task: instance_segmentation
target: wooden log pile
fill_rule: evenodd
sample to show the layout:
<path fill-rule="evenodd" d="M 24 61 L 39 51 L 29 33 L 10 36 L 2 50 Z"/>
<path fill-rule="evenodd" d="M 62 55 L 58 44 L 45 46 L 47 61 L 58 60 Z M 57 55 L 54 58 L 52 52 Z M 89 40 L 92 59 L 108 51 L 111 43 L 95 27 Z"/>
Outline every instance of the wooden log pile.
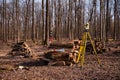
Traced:
<path fill-rule="evenodd" d="M 44 54 L 44 59 L 43 60 L 47 61 L 48 65 L 55 66 L 67 66 L 65 65 L 70 66 L 71 66 L 76 63 L 77 62 L 75 62 L 77 58 L 77 54 L 76 53 L 78 52 L 75 52 L 80 50 L 78 49 L 80 46 L 80 42 L 74 41 L 74 42 L 73 46 L 74 44 L 72 52 L 65 52 L 67 51 L 63 50 L 64 51 L 56 49 L 58 51 L 53 51 L 55 50 L 47 52 Z M 101 42 L 97 42 L 96 41 L 95 46 L 97 53 L 102 53 L 104 50 L 104 48 Z M 87 42 L 87 47 L 86 48 L 87 52 L 89 52 L 93 53 L 93 48 L 91 43 L 89 42 Z"/>
<path fill-rule="evenodd" d="M 27 44 L 26 42 L 18 42 L 20 43 L 16 43 L 12 48 L 11 53 L 10 51 L 9 55 L 16 56 L 30 57 L 32 56 L 32 53 L 30 48 Z"/>
<path fill-rule="evenodd" d="M 46 53 L 45 52 L 44 59 L 42 60 L 48 61 L 48 65 L 53 66 L 67 66 L 65 65 L 70 66 L 72 65 L 72 62 L 69 56 L 70 56 L 70 54 L 66 52 L 54 51 L 50 51 Z"/>
<path fill-rule="evenodd" d="M 77 59 L 77 56 L 76 51 L 79 51 L 81 41 L 78 40 L 78 41 L 75 40 L 73 44 L 69 44 L 65 43 L 64 44 L 58 43 L 53 43 L 49 46 L 51 47 L 55 49 L 55 48 L 58 47 L 62 47 L 63 48 L 67 46 L 68 49 L 68 46 L 72 48 L 73 48 L 72 52 L 67 52 L 63 50 L 64 51 L 58 50 L 56 49 L 58 51 L 50 51 L 45 53 L 44 56 L 43 60 L 47 61 L 48 65 L 57 66 L 63 66 L 67 65 L 70 66 L 74 64 L 76 59 Z M 98 41 L 95 42 L 94 40 L 95 46 L 97 53 L 103 53 L 104 52 L 104 48 L 102 43 Z M 93 49 L 92 45 L 90 41 L 87 42 L 86 51 L 92 53 L 94 52 Z"/>
<path fill-rule="evenodd" d="M 102 42 L 98 41 L 93 41 L 94 43 L 94 45 L 96 49 L 97 53 L 102 53 L 106 51 L 106 50 L 103 45 Z M 88 41 L 86 45 L 86 52 L 88 52 L 93 53 L 94 51 L 93 52 L 93 47 L 90 41 Z M 80 46 L 81 42 L 82 41 L 77 40 L 79 41 L 74 41 L 73 48 L 74 49 L 79 51 Z"/>
<path fill-rule="evenodd" d="M 106 51 L 106 49 L 105 49 L 103 44 L 101 43 L 103 42 L 98 41 L 94 41 L 94 45 L 97 52 L 98 53 L 102 53 Z M 93 53 L 94 51 L 93 52 L 93 47 L 91 43 L 92 42 L 87 42 L 86 51 L 87 52 Z"/>

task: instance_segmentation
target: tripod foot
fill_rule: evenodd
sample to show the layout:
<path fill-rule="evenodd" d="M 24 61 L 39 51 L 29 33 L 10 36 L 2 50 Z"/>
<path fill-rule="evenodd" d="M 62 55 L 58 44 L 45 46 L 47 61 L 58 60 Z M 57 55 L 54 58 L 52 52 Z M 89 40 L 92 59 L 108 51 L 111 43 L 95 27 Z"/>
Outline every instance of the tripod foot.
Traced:
<path fill-rule="evenodd" d="M 101 63 L 99 66 L 102 67 Z"/>

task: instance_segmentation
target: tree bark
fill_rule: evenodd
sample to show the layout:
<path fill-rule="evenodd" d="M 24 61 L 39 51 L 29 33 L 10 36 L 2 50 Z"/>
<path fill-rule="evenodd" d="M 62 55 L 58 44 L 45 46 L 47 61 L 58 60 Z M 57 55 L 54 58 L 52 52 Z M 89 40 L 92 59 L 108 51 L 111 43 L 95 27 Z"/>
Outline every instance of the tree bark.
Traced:
<path fill-rule="evenodd" d="M 35 42 L 35 28 L 34 15 L 34 0 L 32 0 L 32 41 Z"/>
<path fill-rule="evenodd" d="M 49 23 L 48 25 L 49 19 L 49 14 L 48 16 L 49 12 L 48 7 L 49 7 L 49 3 L 48 2 L 50 1 L 46 0 L 46 19 L 45 32 L 45 45 L 49 45 Z"/>

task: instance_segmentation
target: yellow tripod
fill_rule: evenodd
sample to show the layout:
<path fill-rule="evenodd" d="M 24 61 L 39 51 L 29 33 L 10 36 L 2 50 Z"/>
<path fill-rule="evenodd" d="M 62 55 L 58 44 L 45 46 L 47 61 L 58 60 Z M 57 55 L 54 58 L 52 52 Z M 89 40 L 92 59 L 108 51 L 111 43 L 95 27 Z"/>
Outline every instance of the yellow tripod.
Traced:
<path fill-rule="evenodd" d="M 90 41 L 92 45 L 94 52 L 95 56 L 96 55 L 99 65 L 100 63 L 100 61 L 97 54 L 95 47 L 89 32 L 88 33 L 89 25 L 88 23 L 86 27 L 85 25 L 85 32 L 83 34 L 82 41 L 80 45 L 80 50 L 79 48 L 78 56 L 76 62 L 77 63 L 81 62 L 80 63 L 82 67 L 84 63 L 84 58 L 86 49 L 87 39 L 89 38 Z"/>

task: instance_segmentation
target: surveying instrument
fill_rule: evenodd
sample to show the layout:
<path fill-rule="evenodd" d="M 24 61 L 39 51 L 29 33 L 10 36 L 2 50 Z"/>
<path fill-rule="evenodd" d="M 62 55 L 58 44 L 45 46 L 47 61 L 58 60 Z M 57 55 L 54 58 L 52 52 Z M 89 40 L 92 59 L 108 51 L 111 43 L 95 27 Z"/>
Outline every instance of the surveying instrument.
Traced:
<path fill-rule="evenodd" d="M 85 28 L 82 38 L 82 40 L 80 44 L 80 48 L 77 54 L 78 55 L 76 61 L 74 62 L 79 63 L 80 61 L 80 65 L 83 66 L 84 62 L 85 53 L 87 44 L 87 40 L 89 39 L 92 45 L 93 50 L 95 55 L 96 55 L 98 62 L 100 65 L 100 60 L 99 60 L 95 46 L 92 40 L 91 36 L 89 32 L 89 23 L 87 23 L 84 28 Z"/>
<path fill-rule="evenodd" d="M 98 63 L 100 64 L 100 60 L 99 60 L 95 46 L 93 41 L 89 32 L 89 27 L 92 16 L 94 8 L 94 7 L 96 4 L 96 0 L 93 1 L 93 6 L 92 11 L 90 15 L 90 18 L 88 22 L 84 27 L 85 29 L 83 34 L 81 44 L 80 42 L 80 47 L 77 53 L 77 57 L 75 61 L 76 63 L 80 63 L 81 66 L 83 66 L 84 62 L 85 54 L 87 43 L 88 38 L 89 39 L 91 44 L 92 44 L 92 47 L 95 55 L 96 55 Z"/>

